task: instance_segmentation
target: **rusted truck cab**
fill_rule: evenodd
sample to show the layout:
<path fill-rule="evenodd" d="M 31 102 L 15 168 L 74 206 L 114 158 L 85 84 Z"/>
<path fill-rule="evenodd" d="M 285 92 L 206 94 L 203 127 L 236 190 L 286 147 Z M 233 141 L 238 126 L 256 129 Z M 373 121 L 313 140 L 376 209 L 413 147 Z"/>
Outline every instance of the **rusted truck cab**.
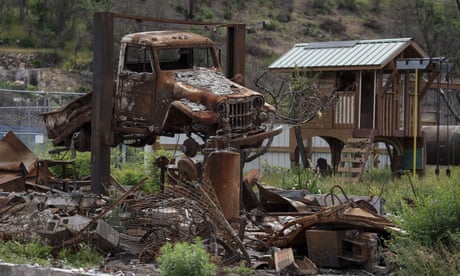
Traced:
<path fill-rule="evenodd" d="M 172 136 L 178 133 L 195 134 L 204 141 L 213 136 L 223 137 L 240 148 L 259 146 L 265 138 L 276 135 L 280 130 L 266 130 L 264 124 L 275 109 L 266 103 L 262 95 L 226 78 L 222 73 L 214 43 L 208 38 L 195 33 L 172 31 L 152 31 L 128 34 L 122 38 L 114 94 L 111 140 L 113 146 L 121 143 L 138 146 L 154 143 L 157 136 Z M 91 112 L 91 93 L 58 110 L 43 114 L 49 137 L 53 139 L 53 144 L 69 146 L 73 138 L 73 146 L 78 150 L 90 150 Z"/>
<path fill-rule="evenodd" d="M 171 136 L 177 133 L 194 133 L 204 138 L 216 135 L 224 135 L 231 139 L 238 139 L 263 132 L 262 123 L 268 119 L 268 112 L 274 111 L 264 100 L 263 96 L 228 79 L 221 73 L 221 69 L 213 42 L 209 38 L 193 33 L 166 31 L 148 32 L 129 34 L 122 38 L 114 106 L 114 124 L 115 137 L 124 141 L 131 139 L 137 144 L 148 144 L 153 142 L 155 137 L 159 135 Z"/>

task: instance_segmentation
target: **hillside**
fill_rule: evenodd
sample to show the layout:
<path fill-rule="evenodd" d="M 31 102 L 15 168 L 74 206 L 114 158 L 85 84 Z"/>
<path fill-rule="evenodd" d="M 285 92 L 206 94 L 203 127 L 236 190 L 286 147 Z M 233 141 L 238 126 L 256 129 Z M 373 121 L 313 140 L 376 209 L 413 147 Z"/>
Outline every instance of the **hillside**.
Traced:
<path fill-rule="evenodd" d="M 246 78 L 250 82 L 262 70 L 296 43 L 319 41 L 366 39 L 408 36 L 412 37 L 432 56 L 441 55 L 451 57 L 456 61 L 460 55 L 460 42 L 455 39 L 460 33 L 460 18 L 455 1 L 413 0 L 404 1 L 388 0 L 295 0 L 275 1 L 271 0 L 229 1 L 202 0 L 150 1 L 135 1 L 129 5 L 120 0 L 56 1 L 7 1 L 0 9 L 4 15 L 0 19 L 0 52 L 13 51 L 50 51 L 60 56 L 56 64 L 48 66 L 79 71 L 91 70 L 93 16 L 93 12 L 106 10 L 118 13 L 164 18 L 200 21 L 243 23 L 247 25 Z M 133 24 L 121 20 L 116 26 L 116 35 L 146 28 L 161 28 L 161 25 Z M 219 43 L 225 33 L 222 27 L 211 37 Z M 33 68 L 44 66 L 43 62 L 30 62 Z M 1 59 L 0 66 L 6 67 Z"/>
<path fill-rule="evenodd" d="M 295 0 L 286 1 L 194 1 L 198 4 L 194 9 L 193 20 L 221 22 L 234 22 L 246 24 L 248 30 L 247 37 L 247 66 L 246 70 L 249 78 L 257 72 L 264 69 L 274 60 L 290 48 L 294 43 L 314 41 L 339 40 L 383 37 L 383 33 L 379 17 L 377 13 L 373 11 L 371 1 L 365 1 L 360 4 L 356 4 L 351 8 L 338 3 L 342 1 L 325 1 L 321 4 L 313 4 L 319 1 Z M 0 48 L 2 52 L 6 52 L 13 47 L 15 52 L 21 52 L 20 48 L 29 48 L 35 45 L 50 46 L 52 51 L 62 56 L 54 66 L 63 69 L 75 69 L 79 71 L 91 68 L 91 50 L 90 34 L 80 35 L 64 43 L 53 42 L 45 43 L 27 35 L 27 29 L 31 27 L 24 20 L 20 20 L 10 11 L 15 11 L 14 6 L 9 12 L 9 16 L 0 21 Z M 187 1 L 175 1 L 174 3 L 158 4 L 161 11 L 161 16 L 172 18 L 182 19 L 187 11 Z M 113 1 L 111 11 L 130 14 L 137 14 L 158 17 L 146 1 L 144 8 L 140 7 L 130 9 L 117 1 Z M 0 60 L 0 65 L 7 68 L 12 66 Z M 33 63 L 28 66 L 41 67 L 42 63 Z M 56 30 L 56 40 L 64 39 L 63 35 L 58 35 Z M 27 49 L 23 51 L 30 52 L 34 49 Z M 85 37 L 86 41 L 78 41 Z"/>
<path fill-rule="evenodd" d="M 247 53 L 246 58 L 248 79 L 253 79 L 258 72 L 266 69 L 268 65 L 288 50 L 296 43 L 344 40 L 369 39 L 392 36 L 385 33 L 386 27 L 380 15 L 369 6 L 365 5 L 353 11 L 345 9 L 339 5 L 334 5 L 327 11 L 312 7 L 311 1 L 292 1 L 292 7 L 281 7 L 259 7 L 255 1 L 250 1 L 247 8 L 234 15 L 234 21 L 245 23 L 249 29 L 246 38 Z"/>

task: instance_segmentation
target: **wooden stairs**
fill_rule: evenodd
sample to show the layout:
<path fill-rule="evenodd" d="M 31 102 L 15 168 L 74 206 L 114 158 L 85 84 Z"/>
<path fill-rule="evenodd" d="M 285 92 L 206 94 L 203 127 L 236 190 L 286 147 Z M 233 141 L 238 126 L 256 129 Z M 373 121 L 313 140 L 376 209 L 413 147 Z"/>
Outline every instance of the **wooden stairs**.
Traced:
<path fill-rule="evenodd" d="M 369 137 L 370 138 L 348 138 L 341 152 L 341 156 L 337 171 L 338 175 L 338 180 L 342 183 L 355 183 L 360 182 L 364 171 L 365 165 L 368 159 L 371 149 L 373 142 L 373 138 Z"/>

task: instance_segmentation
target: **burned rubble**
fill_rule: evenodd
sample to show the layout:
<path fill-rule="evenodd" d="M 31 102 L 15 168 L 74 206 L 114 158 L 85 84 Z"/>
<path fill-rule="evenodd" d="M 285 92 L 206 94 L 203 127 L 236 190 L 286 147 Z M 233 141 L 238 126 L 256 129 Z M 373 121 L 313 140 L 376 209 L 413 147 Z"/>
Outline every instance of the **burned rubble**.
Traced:
<path fill-rule="evenodd" d="M 89 181 L 76 178 L 56 179 L 47 166 L 40 168 L 39 164 L 63 165 L 57 160 L 44 162 L 35 156 L 11 131 L 0 142 L 0 235 L 3 240 L 14 239 L 27 242 L 32 236 L 39 236 L 42 242 L 52 246 L 54 254 L 65 248 L 72 248 L 83 241 L 112 256 L 128 256 L 139 263 L 152 264 L 159 255 L 161 246 L 168 242 L 191 242 L 199 236 L 210 253 L 213 261 L 221 266 L 246 265 L 257 271 L 270 271 L 283 274 L 305 275 L 318 274 L 321 268 L 345 269 L 358 268 L 373 274 L 386 274 L 390 268 L 385 262 L 385 241 L 395 227 L 385 216 L 383 199 L 347 196 L 341 186 L 335 186 L 325 195 L 312 194 L 304 190 L 282 190 L 243 180 L 243 199 L 241 208 L 227 192 L 213 186 L 216 168 L 206 162 L 213 159 L 209 156 L 199 164 L 187 157 L 175 162 L 162 158 L 162 178 L 165 182 L 163 190 L 157 194 L 144 194 L 139 191 L 143 181 L 132 187 L 124 187 L 112 179 L 109 189 L 119 196 L 114 200 L 113 196 L 92 194 L 85 188 Z M 195 168 L 207 168 L 202 175 Z M 114 271 L 106 266 L 104 271 Z"/>

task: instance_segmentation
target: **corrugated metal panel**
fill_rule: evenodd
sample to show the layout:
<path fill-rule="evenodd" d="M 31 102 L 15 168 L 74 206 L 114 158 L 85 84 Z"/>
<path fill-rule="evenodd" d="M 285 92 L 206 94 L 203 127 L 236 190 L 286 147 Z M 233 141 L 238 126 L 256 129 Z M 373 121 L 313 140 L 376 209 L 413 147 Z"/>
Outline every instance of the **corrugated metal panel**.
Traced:
<path fill-rule="evenodd" d="M 327 42 L 297 44 L 277 60 L 269 66 L 269 69 L 291 69 L 297 66 L 301 68 L 347 67 L 358 66 L 381 67 L 392 56 L 402 50 L 409 45 L 411 38 L 398 38 L 396 39 L 366 40 L 358 41 L 349 41 Z"/>
<path fill-rule="evenodd" d="M 285 124 L 283 124 L 282 127 L 282 132 L 278 135 L 274 137 L 272 144 L 273 147 L 289 147 L 289 130 L 290 126 Z M 278 127 L 278 125 L 275 125 L 274 128 Z"/>
<path fill-rule="evenodd" d="M 245 164 L 244 171 L 245 173 L 251 169 L 263 169 L 265 163 L 271 166 L 275 166 L 290 169 L 291 165 L 289 149 L 286 148 L 286 152 L 268 152 L 262 156 L 251 162 Z M 318 158 L 325 158 L 330 165 L 331 163 L 331 154 L 326 152 L 316 152 L 314 148 L 328 148 L 329 144 L 322 138 L 318 136 L 314 136 L 312 139 L 312 145 L 313 149 L 312 156 L 312 165 L 316 166 Z M 276 136 L 273 141 L 272 146 L 273 147 L 289 147 L 289 125 L 283 124 L 283 129 L 282 133 Z M 185 139 L 187 138 L 186 135 L 181 134 L 174 137 L 160 137 L 160 143 L 164 145 L 178 145 L 178 152 L 175 153 L 179 156 L 182 154 L 179 149 Z M 389 157 L 385 154 L 379 154 L 379 168 L 390 167 Z M 371 156 L 368 161 L 367 167 L 371 167 L 373 158 L 373 156 Z M 384 150 L 385 146 L 384 143 L 379 143 L 379 148 Z M 147 151 L 151 151 L 151 147 L 149 146 L 144 147 Z M 202 156 L 196 156 L 196 160 L 202 160 Z M 147 167 L 150 163 L 146 163 Z M 149 162 L 149 160 L 145 161 Z"/>

